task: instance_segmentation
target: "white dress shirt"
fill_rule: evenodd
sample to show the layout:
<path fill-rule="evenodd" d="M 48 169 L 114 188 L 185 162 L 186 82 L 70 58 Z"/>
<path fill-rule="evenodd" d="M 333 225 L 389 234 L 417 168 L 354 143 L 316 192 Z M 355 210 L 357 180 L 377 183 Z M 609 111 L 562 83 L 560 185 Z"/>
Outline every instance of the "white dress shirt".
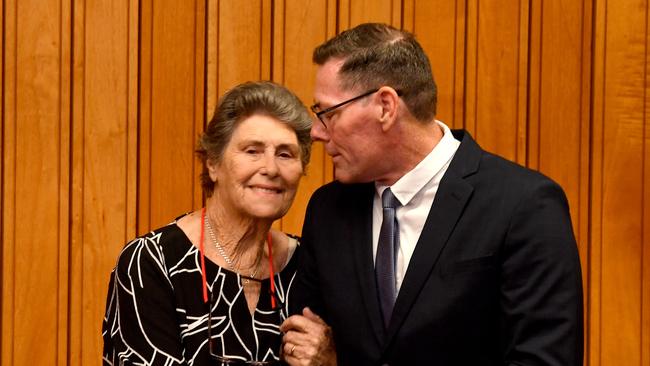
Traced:
<path fill-rule="evenodd" d="M 403 206 L 397 208 L 396 213 L 399 229 L 399 247 L 395 277 L 397 291 L 399 291 L 411 258 L 418 240 L 421 234 L 441 180 L 460 144 L 453 136 L 450 130 L 443 122 L 435 120 L 443 130 L 444 134 L 442 138 L 429 154 L 413 169 L 404 175 L 390 187 L 393 193 Z M 376 256 L 379 234 L 383 217 L 381 195 L 385 189 L 389 187 L 376 184 L 376 192 L 373 204 L 373 261 Z"/>

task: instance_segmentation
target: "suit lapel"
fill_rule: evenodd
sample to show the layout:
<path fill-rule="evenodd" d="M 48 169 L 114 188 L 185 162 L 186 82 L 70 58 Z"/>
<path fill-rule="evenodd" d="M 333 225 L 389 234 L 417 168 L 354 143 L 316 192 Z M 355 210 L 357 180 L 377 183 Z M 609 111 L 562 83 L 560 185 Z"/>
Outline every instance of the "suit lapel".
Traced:
<path fill-rule="evenodd" d="M 354 203 L 348 212 L 352 213 L 349 218 L 350 228 L 348 232 L 350 235 L 349 241 L 353 247 L 353 252 L 359 286 L 368 318 L 376 336 L 379 345 L 384 337 L 384 329 L 379 305 L 374 272 L 374 268 L 372 244 L 372 209 L 374 194 L 374 184 L 360 185 L 361 190 L 354 197 L 350 197 L 349 201 Z"/>
<path fill-rule="evenodd" d="M 460 136 L 461 144 L 441 182 L 439 188 L 412 256 L 397 298 L 390 325 L 383 343 L 384 349 L 388 346 L 408 315 L 425 282 L 431 274 L 441 252 L 463 212 L 465 207 L 473 192 L 473 187 L 465 181 L 464 177 L 477 171 L 481 153 L 480 149 L 467 133 Z"/>

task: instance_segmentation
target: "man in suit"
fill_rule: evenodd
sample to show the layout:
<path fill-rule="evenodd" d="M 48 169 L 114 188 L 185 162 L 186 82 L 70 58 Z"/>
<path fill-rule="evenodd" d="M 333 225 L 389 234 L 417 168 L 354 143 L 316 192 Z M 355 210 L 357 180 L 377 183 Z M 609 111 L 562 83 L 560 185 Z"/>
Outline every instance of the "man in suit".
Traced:
<path fill-rule="evenodd" d="M 362 24 L 329 40 L 314 51 L 314 61 L 317 65 L 313 110 L 320 121 L 313 122 L 312 138 L 323 143 L 334 164 L 336 181 L 319 188 L 310 199 L 303 229 L 300 267 L 289 305 L 294 314 L 283 324 L 285 360 L 292 365 L 322 364 L 355 365 L 583 365 L 583 319 L 580 263 L 571 224 L 567 200 L 561 188 L 549 178 L 482 150 L 466 131 L 453 131 L 435 118 L 436 88 L 427 56 L 412 35 L 383 24 Z"/>

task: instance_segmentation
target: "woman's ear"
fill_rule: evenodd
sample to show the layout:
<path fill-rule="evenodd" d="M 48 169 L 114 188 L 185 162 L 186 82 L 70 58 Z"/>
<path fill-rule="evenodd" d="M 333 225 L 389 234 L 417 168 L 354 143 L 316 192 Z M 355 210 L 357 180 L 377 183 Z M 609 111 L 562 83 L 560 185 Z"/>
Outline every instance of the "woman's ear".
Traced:
<path fill-rule="evenodd" d="M 216 183 L 218 179 L 219 171 L 219 164 L 212 159 L 207 159 L 205 163 L 211 180 Z"/>
<path fill-rule="evenodd" d="M 397 115 L 397 111 L 399 102 L 399 96 L 396 91 L 391 87 L 385 86 L 380 88 L 377 92 L 377 97 L 379 102 L 380 110 L 380 116 L 379 121 L 381 124 L 383 132 L 389 130 L 395 123 Z"/>

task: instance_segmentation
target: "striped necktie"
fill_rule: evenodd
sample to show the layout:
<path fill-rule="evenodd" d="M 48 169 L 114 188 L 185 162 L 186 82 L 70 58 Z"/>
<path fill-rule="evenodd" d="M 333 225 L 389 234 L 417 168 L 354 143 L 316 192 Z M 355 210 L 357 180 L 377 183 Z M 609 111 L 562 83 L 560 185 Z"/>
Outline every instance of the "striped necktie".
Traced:
<path fill-rule="evenodd" d="M 395 273 L 397 254 L 399 247 L 399 230 L 396 215 L 396 207 L 402 206 L 388 187 L 382 194 L 383 219 L 380 231 L 375 262 L 375 272 L 380 305 L 382 311 L 385 328 L 388 327 L 396 298 L 396 280 Z"/>

